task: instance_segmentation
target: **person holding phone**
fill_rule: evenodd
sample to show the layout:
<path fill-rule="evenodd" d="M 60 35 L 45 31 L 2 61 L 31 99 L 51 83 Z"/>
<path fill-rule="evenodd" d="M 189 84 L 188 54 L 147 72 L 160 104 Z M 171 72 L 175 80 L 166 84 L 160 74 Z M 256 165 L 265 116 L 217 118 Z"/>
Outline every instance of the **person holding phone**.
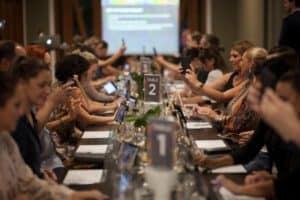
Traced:
<path fill-rule="evenodd" d="M 76 116 L 76 121 L 80 123 L 84 126 L 92 124 L 98 124 L 109 123 L 114 121 L 114 116 L 101 116 L 97 115 L 97 113 L 116 109 L 118 105 L 115 103 L 111 105 L 105 105 L 101 103 L 90 100 L 81 86 L 82 83 L 88 80 L 88 72 L 90 64 L 86 59 L 78 55 L 72 54 L 74 55 L 69 55 L 63 58 L 63 59 L 56 63 L 56 72 L 55 76 L 61 83 L 65 83 L 76 75 L 79 77 L 76 84 L 76 90 L 73 90 L 71 96 L 69 100 L 73 99 L 76 100 L 80 100 L 80 104 L 78 112 Z"/>
<path fill-rule="evenodd" d="M 242 89 L 239 94 L 230 101 L 224 113 L 220 114 L 216 113 L 215 111 L 208 107 L 199 106 L 194 108 L 194 116 L 204 117 L 209 119 L 219 124 L 224 130 L 222 131 L 226 132 L 228 131 L 238 133 L 240 132 L 253 130 L 256 126 L 258 121 L 258 117 L 250 108 L 246 100 L 246 99 L 250 85 L 257 80 L 255 74 L 251 74 L 256 70 L 259 65 L 259 63 L 264 61 L 267 57 L 267 51 L 264 49 L 259 47 L 251 48 L 244 53 L 241 64 L 243 69 L 249 71 L 249 79 Z"/>
<path fill-rule="evenodd" d="M 200 65 L 200 69 L 197 69 L 196 72 L 198 76 L 198 80 L 200 78 L 199 75 L 203 75 L 203 71 L 205 75 L 205 84 L 208 84 L 216 80 L 217 80 L 223 76 L 223 73 L 221 69 L 220 70 L 220 65 L 217 54 L 214 49 L 210 48 L 205 49 L 203 48 L 198 50 L 198 58 L 201 64 Z M 193 95 L 189 94 L 191 93 L 190 89 L 187 88 L 180 94 L 187 97 L 183 99 L 184 104 L 185 103 L 197 103 L 203 99 L 209 100 L 207 98 L 197 95 Z M 193 64 L 192 67 L 194 67 Z"/>
<path fill-rule="evenodd" d="M 229 61 L 230 61 L 232 65 L 233 71 L 225 74 L 218 79 L 202 86 L 209 92 L 208 94 L 200 94 L 196 99 L 196 103 L 202 103 L 206 101 L 206 99 L 202 98 L 201 95 L 205 95 L 210 97 L 210 94 L 214 97 L 226 103 L 235 96 L 237 95 L 241 88 L 237 87 L 247 79 L 248 73 L 245 69 L 245 73 L 242 73 L 240 64 L 243 53 L 247 50 L 254 45 L 246 40 L 244 40 L 235 42 L 233 45 L 230 52 L 230 57 Z M 195 74 L 191 80 L 188 83 L 192 89 L 198 84 L 202 84 L 198 75 L 198 81 Z M 224 91 L 222 95 L 215 91 Z M 197 90 L 195 90 L 194 93 L 197 94 Z M 234 88 L 237 89 L 230 90 Z"/>
<path fill-rule="evenodd" d="M 270 128 L 265 122 L 261 121 L 258 125 L 253 135 L 250 139 L 245 145 L 240 148 L 235 150 L 230 154 L 222 156 L 218 158 L 211 158 L 206 156 L 201 158 L 199 156 L 198 164 L 204 167 L 210 168 L 210 169 L 218 167 L 236 164 L 243 164 L 247 163 L 253 159 L 265 144 L 271 160 L 273 160 L 278 172 L 277 177 L 278 180 L 284 180 L 292 174 L 299 172 L 300 166 L 299 152 L 292 149 L 290 143 L 285 142 L 277 133 L 277 132 Z M 276 93 L 287 101 L 291 103 L 295 106 L 294 109 L 298 111 L 299 106 L 295 104 L 298 92 L 293 86 L 294 82 L 290 74 L 285 75 L 281 76 L 288 70 L 293 68 L 281 60 L 275 60 L 275 62 L 269 61 L 269 65 L 265 66 L 271 70 L 275 74 L 279 74 L 276 77 L 278 81 L 276 87 Z M 279 190 L 274 192 L 279 192 L 284 196 L 283 190 Z M 225 183 L 227 179 L 225 180 L 222 176 L 221 181 Z M 244 193 L 250 195 L 255 195 L 252 193 Z M 251 189 L 252 192 L 259 191 Z M 291 199 L 289 198 L 279 198 L 282 199 Z M 267 186 L 270 186 L 268 181 Z M 263 192 L 268 190 L 262 190 Z M 273 182 L 270 183 L 273 185 Z"/>
<path fill-rule="evenodd" d="M 0 149 L 1 147 L 0 156 L 0 169 L 1 167 L 0 176 L 1 180 L 0 185 L 0 196 L 2 200 L 21 199 L 41 200 L 46 198 L 54 200 L 66 199 L 79 200 L 87 199 L 102 200 L 106 198 L 106 196 L 99 192 L 95 191 L 87 191 L 77 192 L 55 183 L 46 181 L 38 178 L 26 164 L 22 158 L 18 147 L 9 132 L 13 132 L 16 128 L 19 119 L 24 113 L 23 91 L 24 93 L 23 85 L 14 77 L 7 73 L 0 72 L 0 88 L 1 92 L 0 97 L 0 115 L 1 119 L 0 126 Z"/>
<path fill-rule="evenodd" d="M 297 187 L 300 176 L 300 159 L 298 155 L 300 151 L 299 144 L 299 125 L 300 107 L 298 102 L 300 101 L 300 86 L 299 88 L 300 75 L 300 71 L 290 71 L 281 77 L 276 87 L 275 94 L 272 89 L 268 88 L 261 97 L 260 91 L 261 91 L 259 83 L 255 86 L 259 88 L 259 90 L 252 88 L 249 98 L 250 102 L 253 104 L 253 108 L 259 113 L 260 113 L 263 119 L 277 131 L 273 134 L 279 134 L 273 137 L 281 136 L 283 140 L 290 142 L 291 140 L 299 145 L 295 147 L 293 144 L 281 141 L 281 143 L 272 147 L 271 155 L 277 156 L 274 149 L 278 148 L 277 153 L 281 153 L 281 156 L 286 155 L 286 160 L 281 160 L 281 164 L 274 160 L 277 166 L 278 172 L 277 178 L 266 172 L 257 172 L 252 175 L 246 177 L 245 181 L 245 185 L 239 185 L 223 176 L 218 177 L 218 181 L 225 187 L 234 193 L 242 195 L 261 196 L 269 198 L 284 199 L 297 199 L 300 197 L 299 188 Z M 281 170 L 288 170 L 285 173 Z M 290 156 L 290 160 L 287 159 Z"/>
<path fill-rule="evenodd" d="M 103 40 L 99 42 L 98 42 L 94 48 L 93 48 L 95 55 L 99 60 L 99 66 L 102 68 L 98 68 L 98 72 L 97 74 L 116 75 L 120 74 L 122 72 L 111 65 L 118 60 L 124 54 L 126 50 L 126 46 L 125 41 L 123 43 L 123 40 L 120 48 L 119 51 L 114 54 L 113 56 L 109 57 L 108 56 L 108 48 L 109 46 L 107 42 Z"/>
<path fill-rule="evenodd" d="M 99 102 L 112 102 L 117 98 L 113 95 L 104 93 L 105 92 L 99 91 L 100 86 L 102 88 L 104 84 L 109 83 L 107 82 L 115 81 L 115 76 L 107 76 L 103 78 L 97 79 L 95 79 L 95 75 L 98 67 L 98 59 L 92 54 L 86 51 L 80 51 L 79 49 L 74 51 L 73 50 L 73 54 L 76 54 L 81 56 L 85 58 L 90 64 L 90 66 L 87 73 L 87 78 L 86 80 L 81 82 L 84 89 L 87 94 L 91 100 Z"/>
<path fill-rule="evenodd" d="M 283 139 L 288 142 L 292 141 L 293 142 L 297 143 L 298 146 L 300 146 L 299 134 L 299 118 L 297 112 L 291 103 L 286 102 L 277 95 L 271 88 L 267 88 L 263 94 L 261 94 L 262 88 L 261 90 L 262 85 L 257 83 L 256 87 L 251 87 L 249 94 L 248 99 L 251 104 L 253 109 L 271 126 L 272 126 Z M 282 82 L 294 81 L 293 86 L 294 90 L 300 91 L 299 87 L 298 89 L 299 84 L 296 84 L 296 82 L 299 83 L 300 72 L 297 70 L 291 72 L 283 77 L 281 78 Z"/>

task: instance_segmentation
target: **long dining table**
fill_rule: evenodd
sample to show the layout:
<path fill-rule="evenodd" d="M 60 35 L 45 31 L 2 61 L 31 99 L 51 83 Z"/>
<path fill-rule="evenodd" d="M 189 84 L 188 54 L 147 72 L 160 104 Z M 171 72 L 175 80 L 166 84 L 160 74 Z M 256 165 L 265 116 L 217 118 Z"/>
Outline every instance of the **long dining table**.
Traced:
<path fill-rule="evenodd" d="M 95 189 L 101 191 L 111 197 L 112 197 L 113 193 L 113 184 L 114 186 L 113 174 L 115 171 L 115 161 L 110 154 L 114 151 L 116 152 L 120 147 L 120 143 L 112 140 L 112 138 L 108 138 L 104 139 L 80 139 L 79 145 L 95 145 L 110 144 L 110 152 L 102 158 L 98 159 L 84 160 L 85 159 L 78 160 L 76 159 L 72 160 L 72 165 L 70 165 L 69 169 L 85 168 L 102 169 L 105 171 L 104 177 L 100 183 L 84 185 L 70 185 L 71 188 L 78 190 Z M 223 199 L 222 197 L 216 188 L 212 183 L 212 180 L 215 179 L 218 174 L 206 173 L 201 172 L 198 170 L 196 170 L 192 173 L 195 177 L 197 188 L 206 190 L 206 199 L 216 200 Z M 213 128 L 203 128 L 205 129 L 193 130 L 189 130 L 189 134 L 191 135 L 194 140 L 209 140 L 220 139 L 218 135 L 218 131 Z M 104 126 L 92 126 L 87 128 L 88 131 L 112 131 L 120 125 L 106 125 Z M 237 182 L 242 183 L 246 174 L 226 173 L 226 176 L 232 179 Z M 229 152 L 219 152 L 210 156 L 219 156 Z M 224 141 L 227 145 L 234 148 L 233 144 L 227 141 Z M 61 180 L 63 180 L 63 177 L 67 174 L 62 174 Z"/>

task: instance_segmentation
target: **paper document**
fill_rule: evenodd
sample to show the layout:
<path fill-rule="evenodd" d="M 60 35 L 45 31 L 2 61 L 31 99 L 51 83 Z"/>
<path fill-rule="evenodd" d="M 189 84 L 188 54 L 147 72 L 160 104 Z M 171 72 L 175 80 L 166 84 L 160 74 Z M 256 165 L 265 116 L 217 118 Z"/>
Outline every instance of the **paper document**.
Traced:
<path fill-rule="evenodd" d="M 212 127 L 211 123 L 207 122 L 187 122 L 187 128 L 190 129 L 205 129 L 212 128 Z"/>
<path fill-rule="evenodd" d="M 76 153 L 83 154 L 88 154 L 86 153 L 93 154 L 105 154 L 107 150 L 108 146 L 109 145 L 80 145 L 77 150 Z"/>
<path fill-rule="evenodd" d="M 109 138 L 110 136 L 110 131 L 85 131 L 83 134 L 82 138 L 85 139 L 98 139 Z"/>
<path fill-rule="evenodd" d="M 207 149 L 207 150 L 211 149 L 220 148 L 225 148 L 227 147 L 223 140 L 198 140 L 196 141 L 195 141 L 198 148 L 203 149 Z"/>
<path fill-rule="evenodd" d="M 261 197 L 254 197 L 243 195 L 236 195 L 231 192 L 225 188 L 223 187 L 221 187 L 219 191 L 219 192 L 223 198 L 225 200 L 265 200 L 265 198 Z"/>
<path fill-rule="evenodd" d="M 101 181 L 103 174 L 103 170 L 96 169 L 98 170 L 69 170 L 63 182 L 63 184 L 68 185 L 76 184 L 77 185 L 83 185 L 99 183 Z"/>
<path fill-rule="evenodd" d="M 243 165 L 231 165 L 233 166 L 229 166 L 217 168 L 211 171 L 211 173 L 231 173 L 229 174 L 236 173 L 240 174 L 243 173 L 247 173 L 247 172 Z"/>

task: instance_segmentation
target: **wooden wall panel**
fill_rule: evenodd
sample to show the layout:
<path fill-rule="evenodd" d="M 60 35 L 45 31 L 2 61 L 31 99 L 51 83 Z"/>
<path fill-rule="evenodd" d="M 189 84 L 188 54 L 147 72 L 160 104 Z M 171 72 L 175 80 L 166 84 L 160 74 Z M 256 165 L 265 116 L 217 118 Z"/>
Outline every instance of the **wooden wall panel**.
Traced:
<path fill-rule="evenodd" d="M 5 19 L 6 21 L 6 25 L 4 30 L 0 30 L 0 34 L 2 35 L 3 39 L 6 39 L 13 40 L 22 44 L 23 42 L 23 17 L 22 0 L 0 0 L 0 19 Z"/>

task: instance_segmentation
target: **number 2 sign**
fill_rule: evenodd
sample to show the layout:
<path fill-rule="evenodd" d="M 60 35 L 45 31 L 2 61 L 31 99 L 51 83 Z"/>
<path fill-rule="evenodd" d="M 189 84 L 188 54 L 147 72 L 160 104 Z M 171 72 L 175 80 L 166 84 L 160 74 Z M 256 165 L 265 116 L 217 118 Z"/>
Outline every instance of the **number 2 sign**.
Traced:
<path fill-rule="evenodd" d="M 144 79 L 144 100 L 147 102 L 160 102 L 160 97 L 161 93 L 160 88 L 161 88 L 160 75 L 156 74 L 145 74 Z"/>

